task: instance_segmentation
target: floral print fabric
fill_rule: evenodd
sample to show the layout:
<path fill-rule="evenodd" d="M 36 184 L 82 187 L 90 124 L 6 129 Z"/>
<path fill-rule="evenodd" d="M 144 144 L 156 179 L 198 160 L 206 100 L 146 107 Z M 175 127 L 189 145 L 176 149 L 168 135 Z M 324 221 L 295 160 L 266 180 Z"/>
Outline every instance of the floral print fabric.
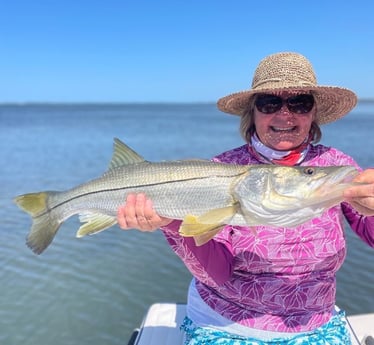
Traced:
<path fill-rule="evenodd" d="M 291 335 L 287 338 L 276 338 L 271 340 L 265 341 L 253 338 L 248 338 L 209 328 L 196 327 L 190 319 L 186 317 L 180 328 L 185 331 L 186 335 L 185 345 L 207 345 L 211 344 L 218 345 L 344 345 L 351 345 L 352 343 L 346 325 L 344 318 L 344 313 L 341 312 L 337 315 L 333 316 L 328 323 L 311 332 L 308 332 L 302 335 L 293 336 Z"/>
<path fill-rule="evenodd" d="M 260 226 L 256 227 L 257 236 L 247 227 L 227 226 L 211 241 L 227 247 L 234 257 L 231 279 L 219 284 L 209 275 L 208 266 L 214 264 L 214 255 L 208 263 L 199 261 L 187 239 L 180 236 L 176 230 L 171 227 L 162 229 L 171 246 L 197 280 L 196 287 L 203 300 L 215 311 L 226 318 L 242 325 L 258 329 L 279 332 L 306 332 L 316 329 L 330 320 L 334 309 L 336 287 L 335 274 L 342 264 L 346 254 L 346 248 L 341 208 L 337 206 L 326 211 L 323 215 L 295 228 Z M 359 168 L 352 158 L 335 149 L 317 145 L 310 148 L 302 165 L 320 166 L 339 165 L 352 165 Z M 261 164 L 249 153 L 247 144 L 224 153 L 216 157 L 214 161 L 242 164 Z"/>

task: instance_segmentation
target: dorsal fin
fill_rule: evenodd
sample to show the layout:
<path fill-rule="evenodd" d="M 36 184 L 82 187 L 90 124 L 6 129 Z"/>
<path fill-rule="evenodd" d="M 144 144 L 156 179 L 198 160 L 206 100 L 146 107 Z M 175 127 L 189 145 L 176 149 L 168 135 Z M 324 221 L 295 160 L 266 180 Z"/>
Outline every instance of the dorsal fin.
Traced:
<path fill-rule="evenodd" d="M 114 138 L 114 146 L 113 155 L 111 161 L 109 165 L 109 170 L 111 170 L 117 167 L 125 165 L 130 164 L 140 163 L 145 161 L 143 157 L 142 157 L 129 147 L 117 138 Z"/>

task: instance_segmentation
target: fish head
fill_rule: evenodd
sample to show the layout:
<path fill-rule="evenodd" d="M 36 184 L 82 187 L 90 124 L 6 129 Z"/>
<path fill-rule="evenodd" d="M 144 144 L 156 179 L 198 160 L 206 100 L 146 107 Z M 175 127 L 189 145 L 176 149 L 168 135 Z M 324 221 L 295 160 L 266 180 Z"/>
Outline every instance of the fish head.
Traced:
<path fill-rule="evenodd" d="M 352 180 L 359 173 L 354 166 L 333 166 L 325 167 L 303 166 L 292 167 L 273 165 L 265 165 L 252 168 L 246 176 L 236 187 L 235 193 L 241 205 L 242 212 L 250 225 L 257 225 L 261 224 L 285 226 L 295 226 L 321 214 L 326 209 L 341 202 L 343 198 L 343 190 L 352 184 Z"/>
<path fill-rule="evenodd" d="M 340 166 L 318 167 L 311 166 L 299 167 L 292 167 L 276 166 L 267 174 L 267 184 L 263 191 L 265 199 L 275 205 L 288 207 L 290 203 L 301 207 L 315 203 L 319 203 L 334 199 L 340 195 L 358 173 L 354 167 L 350 166 Z"/>

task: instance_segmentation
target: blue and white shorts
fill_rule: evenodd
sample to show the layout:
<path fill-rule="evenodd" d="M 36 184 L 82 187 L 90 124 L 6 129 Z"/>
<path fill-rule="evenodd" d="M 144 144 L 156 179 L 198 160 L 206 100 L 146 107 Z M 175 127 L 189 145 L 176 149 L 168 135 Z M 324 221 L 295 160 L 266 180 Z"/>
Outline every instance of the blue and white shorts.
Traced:
<path fill-rule="evenodd" d="M 352 345 L 349 331 L 346 324 L 344 312 L 341 311 L 332 317 L 330 321 L 317 329 L 312 331 L 288 337 L 276 338 L 269 340 L 264 340 L 232 334 L 224 331 L 206 327 L 196 327 L 188 317 L 185 318 L 183 323 L 180 328 L 185 331 L 185 341 L 184 345 Z"/>

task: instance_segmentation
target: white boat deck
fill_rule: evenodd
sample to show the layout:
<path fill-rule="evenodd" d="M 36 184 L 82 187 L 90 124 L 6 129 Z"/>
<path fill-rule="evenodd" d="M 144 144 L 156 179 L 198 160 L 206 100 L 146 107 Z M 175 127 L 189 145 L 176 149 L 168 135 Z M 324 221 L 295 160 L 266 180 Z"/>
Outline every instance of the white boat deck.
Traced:
<path fill-rule="evenodd" d="M 185 305 L 181 304 L 167 303 L 159 303 L 151 305 L 139 330 L 135 332 L 127 345 L 183 345 L 183 334 L 179 328 L 182 323 L 185 316 Z M 348 322 L 352 329 L 352 344 L 357 345 L 374 345 L 374 313 L 369 314 L 355 315 L 348 317 Z"/>

